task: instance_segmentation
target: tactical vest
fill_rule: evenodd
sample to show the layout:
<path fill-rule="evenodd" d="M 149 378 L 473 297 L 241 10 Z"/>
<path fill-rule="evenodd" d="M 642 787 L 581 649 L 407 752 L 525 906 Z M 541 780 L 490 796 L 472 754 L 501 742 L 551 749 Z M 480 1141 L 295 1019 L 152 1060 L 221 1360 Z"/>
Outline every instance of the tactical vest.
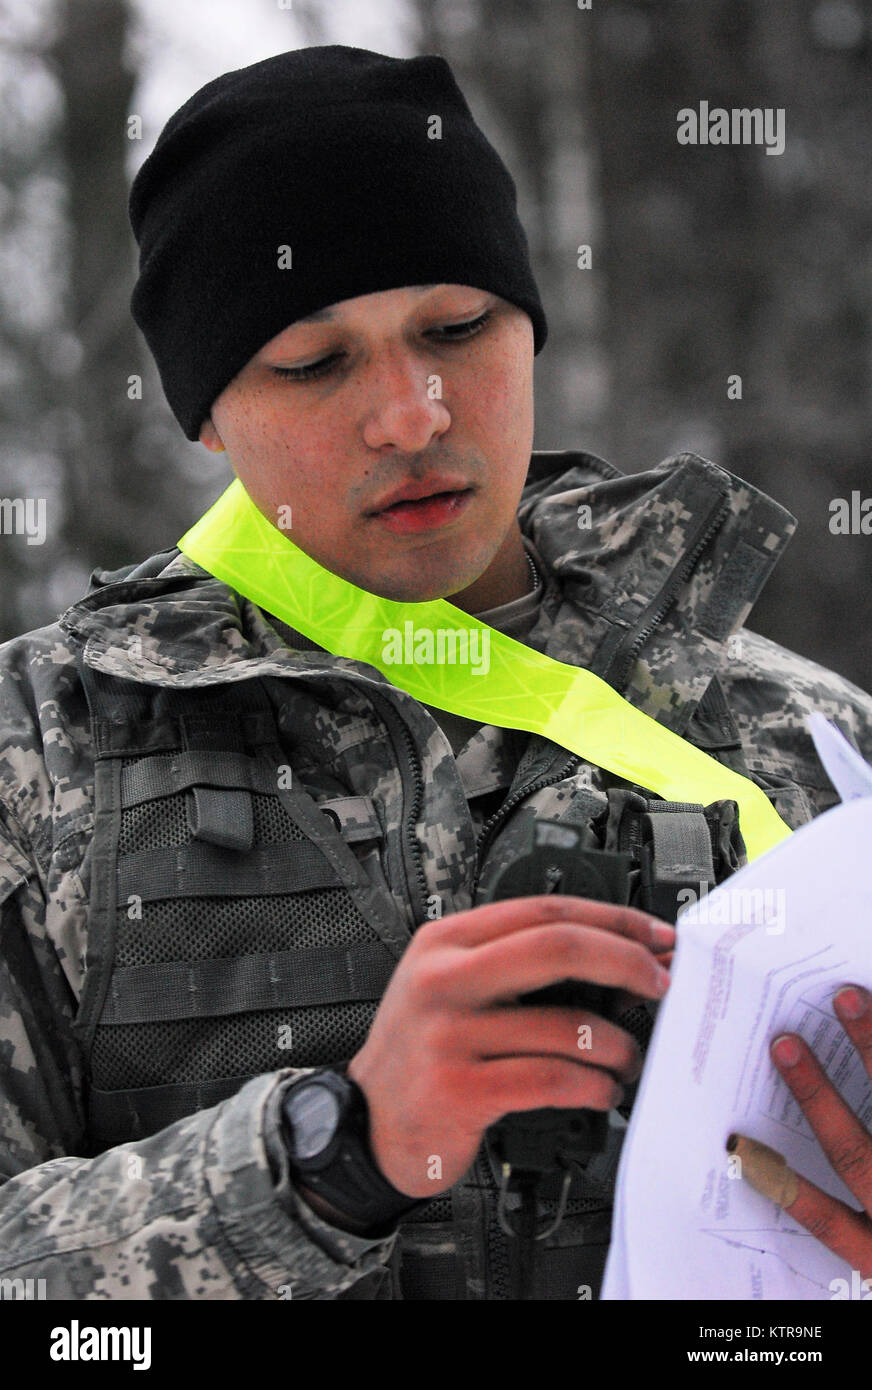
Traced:
<path fill-rule="evenodd" d="M 410 932 L 389 894 L 375 887 L 359 852 L 381 843 L 381 825 L 368 798 L 352 795 L 316 802 L 292 773 L 276 714 L 289 700 L 287 680 L 269 677 L 184 689 L 121 681 L 78 659 L 78 669 L 89 703 L 95 759 L 95 810 L 86 979 L 76 1025 L 85 1057 L 88 1128 L 92 1154 L 143 1137 L 234 1094 L 249 1077 L 289 1066 L 307 1067 L 348 1061 L 361 1047 Z M 390 1266 L 360 1281 L 343 1297 L 458 1300 L 511 1298 L 519 1243 L 506 1234 L 498 1210 L 498 1174 L 484 1149 L 463 1181 L 403 1222 Z M 732 802 L 703 807 L 661 801 L 627 788 L 609 792 L 609 816 L 599 832 L 603 847 L 632 851 L 637 866 L 630 900 L 674 921 L 684 888 L 719 882 L 741 862 L 742 846 Z M 538 1248 L 537 1290 L 544 1299 L 598 1296 L 609 1241 L 613 1179 L 621 1137 L 615 1130 L 609 1150 L 573 1181 L 560 1225 Z M 653 1017 L 644 1007 L 619 1020 L 646 1045 Z M 541 1193 L 543 1222 L 558 1212 L 559 1177 Z"/>

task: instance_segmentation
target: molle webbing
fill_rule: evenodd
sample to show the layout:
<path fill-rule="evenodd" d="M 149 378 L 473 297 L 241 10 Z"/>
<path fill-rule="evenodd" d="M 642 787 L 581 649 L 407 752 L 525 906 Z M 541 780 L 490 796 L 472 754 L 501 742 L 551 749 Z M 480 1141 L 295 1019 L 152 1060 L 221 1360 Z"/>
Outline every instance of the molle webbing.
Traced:
<path fill-rule="evenodd" d="M 334 1063 L 349 1059 L 362 1045 L 397 959 L 352 891 L 365 875 L 334 827 L 305 793 L 282 784 L 288 769 L 270 700 L 259 680 L 184 691 L 118 680 L 79 662 L 92 714 L 96 807 L 86 985 L 77 1022 L 90 1062 L 89 1119 L 94 1152 L 150 1133 L 234 1093 L 249 1076 L 286 1067 Z"/>

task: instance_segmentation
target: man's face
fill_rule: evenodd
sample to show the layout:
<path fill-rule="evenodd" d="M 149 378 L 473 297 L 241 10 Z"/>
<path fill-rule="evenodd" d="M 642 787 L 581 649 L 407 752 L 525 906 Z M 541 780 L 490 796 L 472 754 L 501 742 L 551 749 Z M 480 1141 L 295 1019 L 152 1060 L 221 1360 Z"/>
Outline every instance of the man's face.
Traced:
<path fill-rule="evenodd" d="M 277 528 L 290 507 L 291 528 L 281 530 L 319 563 L 362 588 L 395 600 L 418 601 L 460 594 L 485 575 L 476 591 L 485 607 L 499 593 L 501 574 L 523 559 L 515 513 L 529 463 L 533 430 L 533 329 L 528 315 L 494 294 L 466 286 L 444 284 L 391 290 L 346 300 L 288 327 L 258 351 L 216 400 L 199 436 L 209 449 L 226 448 L 233 470 L 258 508 Z M 434 499 L 389 506 L 405 490 Z"/>

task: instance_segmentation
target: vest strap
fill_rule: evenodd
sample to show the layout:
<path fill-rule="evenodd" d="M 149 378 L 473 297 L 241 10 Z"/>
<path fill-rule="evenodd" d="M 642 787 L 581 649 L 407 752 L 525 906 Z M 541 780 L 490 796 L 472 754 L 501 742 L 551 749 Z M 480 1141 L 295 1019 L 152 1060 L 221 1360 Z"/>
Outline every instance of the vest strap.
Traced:
<path fill-rule="evenodd" d="M 657 879 L 668 882 L 683 880 L 690 874 L 713 886 L 715 880 L 710 833 L 702 805 L 682 810 L 652 811 L 645 817 L 646 826 L 650 829 L 652 856 L 657 868 Z"/>
<path fill-rule="evenodd" d="M 118 1143 L 120 1133 L 134 1138 L 150 1134 L 198 1111 L 215 1105 L 235 1094 L 251 1078 L 249 1074 L 194 1083 L 183 1083 L 119 1091 L 104 1091 L 92 1087 L 89 1092 L 89 1125 L 94 1153 L 99 1153 L 109 1145 Z"/>
<path fill-rule="evenodd" d="M 240 852 L 250 850 L 254 842 L 254 818 L 251 797 L 248 792 L 194 785 L 190 790 L 187 800 L 187 816 L 192 839 L 208 842 L 220 847 Z"/>
<path fill-rule="evenodd" d="M 306 841 L 256 846 L 243 856 L 222 847 L 199 842 L 186 846 L 157 848 L 132 852 L 118 861 L 118 899 L 123 902 L 136 895 L 143 901 L 196 896 L 259 896 L 304 892 L 316 889 L 344 886 L 339 876 L 316 845 Z"/>
<path fill-rule="evenodd" d="M 641 900 L 645 908 L 666 920 L 675 921 L 679 908 L 678 893 L 689 888 L 698 896 L 715 886 L 716 879 L 713 860 L 711 833 L 702 805 L 677 805 L 653 809 L 643 817 L 645 836 L 640 848 Z"/>
<path fill-rule="evenodd" d="M 162 798 L 196 787 L 225 787 L 235 790 L 240 788 L 263 793 L 276 791 L 276 782 L 274 770 L 268 783 L 262 764 L 242 753 L 195 750 L 147 757 L 123 769 L 121 775 L 121 792 L 124 805 L 128 806 Z"/>
<path fill-rule="evenodd" d="M 192 838 L 237 851 L 248 851 L 254 844 L 254 814 L 251 793 L 246 789 L 196 785 L 186 794 L 186 812 Z M 180 727 L 187 750 L 214 751 L 220 755 L 225 749 L 238 753 L 243 751 L 243 739 L 237 716 L 218 718 L 196 714 L 186 714 L 180 718 Z"/>
<path fill-rule="evenodd" d="M 297 949 L 258 955 L 115 968 L 100 1024 L 128 1024 L 229 1015 L 253 1010 L 370 1000 L 381 996 L 397 963 L 380 942 L 364 942 L 345 946 Z"/>

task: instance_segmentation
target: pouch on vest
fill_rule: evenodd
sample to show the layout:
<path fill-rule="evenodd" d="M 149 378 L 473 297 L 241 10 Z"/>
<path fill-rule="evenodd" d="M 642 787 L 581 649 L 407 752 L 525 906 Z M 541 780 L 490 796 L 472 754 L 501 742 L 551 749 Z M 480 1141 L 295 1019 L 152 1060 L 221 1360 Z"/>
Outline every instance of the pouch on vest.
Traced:
<path fill-rule="evenodd" d="M 609 788 L 608 793 L 608 814 L 604 834 L 604 849 L 631 853 L 636 863 L 629 903 L 674 924 L 681 909 L 704 895 L 731 874 L 745 861 L 745 849 L 739 827 L 737 804 L 732 800 L 714 802 L 705 807 L 700 804 L 664 801 L 641 789 Z"/>

